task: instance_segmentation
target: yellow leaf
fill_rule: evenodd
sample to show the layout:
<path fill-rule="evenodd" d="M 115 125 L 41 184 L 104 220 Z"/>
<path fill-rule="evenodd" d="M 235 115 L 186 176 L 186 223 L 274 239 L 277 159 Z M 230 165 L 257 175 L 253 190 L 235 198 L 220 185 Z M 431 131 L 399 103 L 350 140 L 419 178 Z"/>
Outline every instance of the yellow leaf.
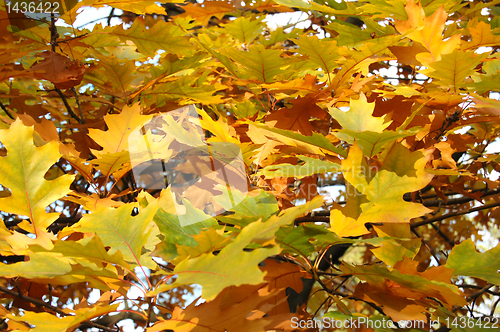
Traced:
<path fill-rule="evenodd" d="M 57 142 L 53 141 L 41 147 L 35 147 L 33 143 L 33 127 L 25 127 L 20 120 L 16 120 L 9 129 L 0 131 L 0 140 L 7 149 L 7 157 L 0 159 L 0 183 L 11 191 L 12 195 L 5 198 L 0 198 L 0 210 L 5 212 L 28 216 L 31 222 L 31 226 L 24 224 L 26 230 L 37 235 L 53 223 L 60 213 L 46 213 L 45 209 L 50 204 L 64 196 L 71 191 L 69 187 L 75 177 L 70 175 L 65 175 L 51 181 L 45 181 L 44 176 L 48 169 L 61 157 Z"/>
<path fill-rule="evenodd" d="M 348 189 L 350 193 L 345 207 L 332 210 L 330 216 L 331 230 L 340 236 L 358 236 L 368 233 L 368 230 L 364 227 L 365 223 L 409 223 L 412 218 L 418 217 L 431 211 L 423 205 L 404 201 L 402 196 L 409 191 L 415 191 L 422 188 L 429 183 L 433 176 L 426 173 L 424 167 L 430 157 L 429 152 L 411 152 L 401 144 L 395 144 L 386 156 L 381 169 L 376 173 L 369 168 L 359 147 L 355 144 L 351 148 L 347 159 L 342 163 L 344 176 L 351 185 Z"/>
<path fill-rule="evenodd" d="M 104 119 L 108 127 L 108 131 L 104 131 L 96 129 L 89 129 L 89 136 L 104 149 L 101 151 L 96 151 L 97 154 L 112 153 L 128 150 L 129 138 L 130 134 L 140 126 L 145 124 L 152 119 L 153 115 L 141 115 L 141 109 L 138 102 L 130 107 L 125 106 L 120 114 L 109 114 L 104 117 Z"/>
<path fill-rule="evenodd" d="M 124 202 L 112 200 L 118 195 L 111 195 L 108 197 L 102 198 L 95 194 L 91 194 L 90 196 L 84 195 L 76 192 L 72 192 L 65 200 L 77 203 L 82 205 L 84 209 L 91 211 L 95 211 L 103 207 L 111 207 L 113 208 L 118 207 L 124 204 Z"/>
<path fill-rule="evenodd" d="M 141 265 L 140 262 L 141 253 L 144 246 L 154 242 L 152 238 L 153 228 L 157 228 L 152 220 L 158 208 L 157 202 L 153 201 L 136 216 L 132 216 L 131 213 L 136 204 L 126 204 L 115 209 L 106 208 L 102 208 L 90 214 L 85 215 L 78 223 L 71 227 L 74 231 L 85 233 L 95 233 L 101 238 L 105 246 L 109 246 L 111 248 L 109 252 L 110 255 L 114 254 L 117 250 L 121 251 L 125 260 L 131 263 Z"/>
<path fill-rule="evenodd" d="M 406 11 L 408 15 L 408 21 L 402 21 L 396 20 L 395 26 L 398 31 L 409 38 L 422 44 L 429 52 L 417 55 L 417 60 L 426 65 L 433 62 L 441 60 L 441 55 L 451 53 L 460 44 L 460 35 L 456 34 L 444 42 L 443 32 L 448 15 L 443 6 L 437 9 L 431 16 L 427 17 L 420 3 L 416 4 L 411 0 L 407 0 Z"/>
<path fill-rule="evenodd" d="M 83 322 L 95 317 L 114 311 L 118 308 L 119 304 L 115 304 L 108 306 L 97 306 L 90 308 L 84 308 L 74 311 L 75 316 L 71 315 L 60 318 L 47 312 L 38 313 L 29 311 L 25 311 L 23 316 L 15 316 L 10 313 L 7 317 L 18 322 L 25 321 L 31 325 L 35 325 L 35 328 L 29 330 L 31 331 L 42 332 L 61 332 L 72 331 Z"/>
<path fill-rule="evenodd" d="M 473 48 L 489 46 L 497 46 L 500 42 L 500 35 L 495 35 L 491 32 L 493 28 L 490 24 L 482 21 L 479 21 L 477 17 L 475 17 L 467 23 L 467 28 L 471 36 L 471 40 L 463 44 L 462 47 L 465 51 Z"/>
<path fill-rule="evenodd" d="M 375 103 L 368 103 L 365 95 L 361 93 L 358 100 L 352 99 L 351 98 L 349 111 L 344 112 L 336 108 L 329 108 L 329 112 L 335 120 L 339 122 L 343 129 L 347 129 L 355 131 L 371 131 L 380 133 L 391 124 L 392 121 L 385 121 L 385 117 L 375 117 L 372 115 L 375 107 Z"/>

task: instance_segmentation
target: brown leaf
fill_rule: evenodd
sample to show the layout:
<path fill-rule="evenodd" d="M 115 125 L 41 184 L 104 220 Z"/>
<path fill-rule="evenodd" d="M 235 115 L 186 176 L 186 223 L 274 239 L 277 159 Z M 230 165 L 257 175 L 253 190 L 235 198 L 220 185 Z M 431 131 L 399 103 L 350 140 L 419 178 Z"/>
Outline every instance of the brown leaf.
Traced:
<path fill-rule="evenodd" d="M 38 55 L 43 58 L 43 60 L 33 65 L 30 70 L 35 72 L 35 77 L 39 79 L 44 79 L 53 83 L 56 88 L 61 89 L 68 89 L 80 84 L 81 81 L 85 72 L 85 67 L 80 64 L 80 63 L 62 55 L 51 51 L 45 51 Z"/>
<path fill-rule="evenodd" d="M 265 117 L 266 125 L 282 129 L 297 131 L 305 135 L 311 135 L 314 128 L 310 123 L 311 117 L 322 119 L 326 118 L 326 113 L 318 106 L 316 105 L 317 99 L 310 95 L 304 96 L 306 97 L 296 99 L 292 101 L 293 106 L 290 108 L 282 108 L 273 112 Z"/>
<path fill-rule="evenodd" d="M 412 66 L 421 66 L 422 64 L 416 59 L 416 55 L 420 53 L 427 52 L 427 49 L 418 42 L 414 42 L 412 46 L 396 46 L 388 47 L 391 52 L 397 57 L 399 62 Z"/>
<path fill-rule="evenodd" d="M 200 331 L 225 331 L 229 332 L 262 331 L 273 330 L 279 326 L 289 331 L 293 330 L 290 319 L 295 315 L 289 313 L 277 315 L 270 315 L 266 314 L 275 306 L 268 303 L 269 299 L 282 290 L 277 290 L 270 292 L 266 286 L 255 290 L 255 286 L 250 286 L 249 290 L 247 285 L 236 287 L 228 287 L 222 292 L 212 301 L 203 303 L 197 306 L 195 301 L 184 310 L 176 307 L 170 320 L 161 320 L 147 330 L 149 332 L 172 329 L 177 332 Z M 284 295 L 282 300 L 285 301 Z"/>

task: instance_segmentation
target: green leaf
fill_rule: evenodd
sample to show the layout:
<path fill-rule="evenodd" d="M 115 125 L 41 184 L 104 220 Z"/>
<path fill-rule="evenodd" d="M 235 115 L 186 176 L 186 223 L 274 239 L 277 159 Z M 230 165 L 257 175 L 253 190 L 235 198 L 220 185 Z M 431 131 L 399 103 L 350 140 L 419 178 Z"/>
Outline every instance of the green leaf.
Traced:
<path fill-rule="evenodd" d="M 385 131 L 380 133 L 371 131 L 358 132 L 346 129 L 343 129 L 333 133 L 336 137 L 350 144 L 354 144 L 355 141 L 366 156 L 372 157 L 378 154 L 382 150 L 385 145 L 393 142 L 400 138 L 411 136 L 420 131 L 419 128 L 413 128 L 406 131 Z"/>
<path fill-rule="evenodd" d="M 335 147 L 326 137 L 322 135 L 314 132 L 311 136 L 307 136 L 288 130 L 273 128 L 263 125 L 247 121 L 247 123 L 256 127 L 260 129 L 274 133 L 284 137 L 283 138 L 277 137 L 278 140 L 283 141 L 284 145 L 291 141 L 285 139 L 288 138 L 300 142 L 302 142 L 315 147 L 324 149 L 335 153 L 346 158 L 347 154 L 343 148 Z"/>
<path fill-rule="evenodd" d="M 500 275 L 497 270 L 500 270 L 500 245 L 484 253 L 478 253 L 475 248 L 473 241 L 470 239 L 467 240 L 458 245 L 454 246 L 449 256 L 445 266 L 451 269 L 455 269 L 453 276 L 465 276 L 476 277 L 487 281 L 496 284 L 500 283 Z"/>
<path fill-rule="evenodd" d="M 216 82 L 212 84 L 209 84 L 208 77 L 209 72 L 205 72 L 196 77 L 195 75 L 191 76 L 183 76 L 173 81 L 161 82 L 157 84 L 151 89 L 146 90 L 141 96 L 149 98 L 148 103 L 157 107 L 163 106 L 169 102 L 173 101 L 185 105 L 200 102 L 198 103 L 214 104 L 221 103 L 223 100 L 220 95 L 214 95 L 216 92 L 225 88 L 225 86 Z"/>
<path fill-rule="evenodd" d="M 348 45 L 355 44 L 359 42 L 371 39 L 371 35 L 370 31 L 363 30 L 359 27 L 339 20 L 334 20 L 325 27 L 326 29 L 334 31 L 339 34 L 336 38 L 338 46 L 343 46 Z"/>
<path fill-rule="evenodd" d="M 117 97 L 125 99 L 133 89 L 133 85 L 132 82 L 138 77 L 137 70 L 133 62 L 126 60 L 120 60 L 114 55 L 109 56 L 103 56 L 99 57 L 99 67 L 86 73 L 84 77 L 84 81 L 93 85 Z"/>
<path fill-rule="evenodd" d="M 309 61 L 316 65 L 315 69 L 319 67 L 327 74 L 329 78 L 333 70 L 338 67 L 337 61 L 343 57 L 338 52 L 337 41 L 325 38 L 320 40 L 317 36 L 313 36 L 301 35 L 295 42 L 299 47 L 298 52 L 309 57 Z"/>
<path fill-rule="evenodd" d="M 267 166 L 257 172 L 257 176 L 263 176 L 267 179 L 278 177 L 294 177 L 298 179 L 317 174 L 328 172 L 339 172 L 342 168 L 340 164 L 304 156 L 297 156 L 303 163 L 299 164 L 301 165 L 284 164 L 273 165 Z"/>
<path fill-rule="evenodd" d="M 179 56 L 191 56 L 197 51 L 189 41 L 189 38 L 183 30 L 178 26 L 170 22 L 166 22 L 160 19 L 152 26 L 146 28 L 144 18 L 138 17 L 128 29 L 124 29 L 122 25 L 117 26 L 111 33 L 118 36 L 121 40 L 125 42 L 129 40 L 133 42 L 137 47 L 137 51 L 149 57 L 153 58 L 156 54 L 157 50 L 161 49 L 168 53 L 175 54 Z"/>
<path fill-rule="evenodd" d="M 173 272 L 179 276 L 174 284 L 165 288 L 175 287 L 179 285 L 196 283 L 201 285 L 203 289 L 202 294 L 203 298 L 209 301 L 213 299 L 226 287 L 246 284 L 255 285 L 263 282 L 264 273 L 258 268 L 258 264 L 267 257 L 278 254 L 282 250 L 278 245 L 270 248 L 260 248 L 249 251 L 243 250 L 252 242 L 267 244 L 272 243 L 276 232 L 281 226 L 291 224 L 299 216 L 310 210 L 321 206 L 323 201 L 321 197 L 317 197 L 311 201 L 301 206 L 289 209 L 280 215 L 271 217 L 265 222 L 257 221 L 244 227 L 233 242 L 224 247 L 218 254 L 206 253 L 192 259 L 185 259 L 177 265 Z M 160 292 L 161 288 L 154 291 Z"/>
<path fill-rule="evenodd" d="M 152 236 L 157 237 L 152 229 L 156 226 L 153 221 L 153 217 L 155 216 L 158 206 L 156 202 L 149 204 L 146 208 L 142 209 L 138 215 L 132 217 L 132 212 L 136 204 L 126 204 L 115 209 L 109 208 L 103 208 L 93 212 L 92 214 L 86 214 L 78 223 L 71 227 L 72 231 L 84 233 L 95 233 L 100 237 L 104 245 L 110 247 L 109 255 L 112 255 L 118 251 L 122 253 L 124 260 L 133 264 L 141 265 L 140 260 L 143 248 L 150 242 L 155 241 Z"/>
<path fill-rule="evenodd" d="M 161 256 L 165 260 L 172 260 L 178 256 L 176 245 L 195 247 L 199 244 L 197 242 L 193 236 L 198 234 L 203 230 L 210 228 L 215 228 L 218 226 L 217 221 L 213 218 L 202 219 L 202 221 L 182 226 L 177 215 L 167 212 L 160 208 L 154 218 L 154 219 L 160 231 L 160 233 L 164 235 L 164 239 L 158 246 L 155 253 Z M 187 210 L 186 218 L 199 218 L 194 215 L 194 208 Z"/>
<path fill-rule="evenodd" d="M 261 45 L 256 45 L 249 47 L 248 51 L 243 51 L 232 48 L 220 51 L 221 54 L 229 58 L 241 66 L 240 74 L 237 74 L 239 78 L 249 79 L 252 78 L 264 83 L 269 83 L 273 82 L 273 78 L 289 66 L 290 61 L 280 56 L 282 52 L 279 50 L 266 49 Z"/>
<path fill-rule="evenodd" d="M 240 192 L 235 190 L 232 191 L 233 201 L 242 201 L 234 207 L 232 203 L 229 199 L 229 193 L 227 188 L 219 185 L 217 189 L 221 190 L 223 194 L 215 197 L 215 201 L 223 207 L 227 212 L 216 217 L 222 222 L 235 225 L 244 226 L 259 219 L 266 220 L 272 215 L 279 211 L 277 201 L 274 195 L 263 190 L 259 190 L 257 195 L 253 192 L 249 192 L 243 199 Z"/>
<path fill-rule="evenodd" d="M 35 279 L 42 278 L 46 279 L 64 275 L 72 270 L 71 262 L 72 262 L 71 258 L 66 257 L 62 254 L 57 253 L 55 254 L 48 252 L 30 254 L 29 261 L 10 264 L 6 264 L 0 263 L 0 275 L 4 278 L 10 278 L 21 277 L 29 279 Z"/>
<path fill-rule="evenodd" d="M 258 221 L 245 227 L 237 237 L 234 242 L 223 248 L 218 254 L 208 253 L 203 254 L 193 259 L 186 259 L 179 263 L 174 269 L 174 273 L 178 275 L 178 278 L 172 286 L 167 286 L 167 288 L 188 284 L 199 284 L 203 287 L 202 294 L 203 298 L 208 301 L 212 300 L 226 287 L 247 284 L 255 285 L 264 282 L 264 273 L 259 269 L 258 264 L 266 258 L 273 255 L 280 254 L 281 250 L 277 245 L 270 248 L 261 248 L 250 251 L 244 251 L 245 248 L 264 227 L 262 222 Z M 161 287 L 156 291 L 161 293 Z"/>
<path fill-rule="evenodd" d="M 252 17 L 240 17 L 235 20 L 223 25 L 224 31 L 231 35 L 234 38 L 242 43 L 247 44 L 251 42 L 260 35 L 263 30 L 262 20 L 265 18 L 262 16 L 258 18 Z"/>
<path fill-rule="evenodd" d="M 302 225 L 295 227 L 283 227 L 276 233 L 277 237 L 277 241 L 283 249 L 284 252 L 302 255 L 300 256 L 306 257 L 316 251 L 316 247 L 310 241 L 320 235 L 331 233 L 324 226 L 311 224 L 312 225 Z"/>

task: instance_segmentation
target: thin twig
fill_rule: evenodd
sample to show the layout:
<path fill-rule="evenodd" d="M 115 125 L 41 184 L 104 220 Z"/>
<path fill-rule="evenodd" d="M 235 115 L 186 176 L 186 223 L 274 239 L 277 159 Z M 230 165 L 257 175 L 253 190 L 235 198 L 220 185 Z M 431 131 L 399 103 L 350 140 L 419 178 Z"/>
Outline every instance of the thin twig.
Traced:
<path fill-rule="evenodd" d="M 83 116 L 81 106 L 79 101 L 78 94 L 75 88 L 76 87 L 72 87 L 71 89 L 73 92 L 75 96 L 76 103 L 79 111 L 80 119 L 81 119 L 84 124 L 85 122 L 84 118 Z"/>
<path fill-rule="evenodd" d="M 440 226 L 441 226 L 441 222 L 439 226 L 439 227 L 434 224 L 431 224 L 432 227 L 436 230 L 438 235 L 439 235 L 449 244 L 452 249 L 456 243 L 450 239 L 447 235 L 442 232 Z"/>
<path fill-rule="evenodd" d="M 67 110 L 71 117 L 81 124 L 84 124 L 85 122 L 77 116 L 71 108 L 66 98 L 61 90 L 57 88 L 53 89 L 58 93 L 62 100 Z"/>
<path fill-rule="evenodd" d="M 498 298 L 496 302 L 493 304 L 490 314 L 490 316 L 493 316 L 496 310 L 497 305 L 500 303 L 500 298 Z"/>
<path fill-rule="evenodd" d="M 411 229 L 411 230 L 418 238 L 422 239 L 422 242 L 426 248 L 427 248 L 438 264 L 439 265 L 441 265 L 441 262 L 439 258 L 437 257 L 435 249 L 426 241 L 422 238 L 422 236 L 418 233 L 416 229 Z"/>
<path fill-rule="evenodd" d="M 112 19 L 114 14 L 115 8 L 112 8 L 108 17 L 107 21 L 107 25 L 110 26 L 111 24 L 111 19 Z"/>
<path fill-rule="evenodd" d="M 3 104 L 0 100 L 0 108 L 5 112 L 7 116 L 13 120 L 15 120 L 13 116 L 11 114 Z"/>
<path fill-rule="evenodd" d="M 495 285 L 493 284 L 488 284 L 477 292 L 473 294 L 472 294 L 466 298 L 468 302 L 469 301 L 474 301 L 474 303 L 476 299 L 486 292 L 492 287 Z"/>
<path fill-rule="evenodd" d="M 481 206 L 461 211 L 458 211 L 450 213 L 436 217 L 427 219 L 419 222 L 411 223 L 410 225 L 411 229 L 414 229 L 424 225 L 431 224 L 437 221 L 440 221 L 449 218 L 453 217 L 467 214 L 495 207 L 500 206 L 500 202 L 496 202 L 494 203 L 488 204 Z"/>

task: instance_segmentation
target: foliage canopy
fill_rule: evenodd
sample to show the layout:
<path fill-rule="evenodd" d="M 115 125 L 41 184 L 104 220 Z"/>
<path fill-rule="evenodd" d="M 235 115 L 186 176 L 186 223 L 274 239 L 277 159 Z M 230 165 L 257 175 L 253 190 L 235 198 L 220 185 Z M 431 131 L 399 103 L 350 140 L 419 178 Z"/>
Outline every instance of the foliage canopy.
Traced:
<path fill-rule="evenodd" d="M 426 322 L 412 331 L 431 331 L 429 322 L 440 319 L 442 331 L 490 331 L 498 315 L 500 268 L 498 240 L 500 156 L 493 151 L 500 132 L 500 1 L 388 0 L 356 1 L 312 0 L 192 1 L 162 4 L 147 0 L 106 0 L 52 1 L 62 11 L 42 21 L 21 14 L 22 2 L 13 0 L 0 5 L 0 213 L 0 307 L 2 330 L 19 331 L 128 330 L 132 324 L 147 331 L 266 331 L 319 330 L 293 323 L 323 317 Z M 77 28 L 74 23 L 84 7 L 110 8 L 109 19 Z M 302 12 L 301 20 L 271 30 L 266 23 L 281 14 Z M 191 301 L 197 293 L 204 301 Z"/>

